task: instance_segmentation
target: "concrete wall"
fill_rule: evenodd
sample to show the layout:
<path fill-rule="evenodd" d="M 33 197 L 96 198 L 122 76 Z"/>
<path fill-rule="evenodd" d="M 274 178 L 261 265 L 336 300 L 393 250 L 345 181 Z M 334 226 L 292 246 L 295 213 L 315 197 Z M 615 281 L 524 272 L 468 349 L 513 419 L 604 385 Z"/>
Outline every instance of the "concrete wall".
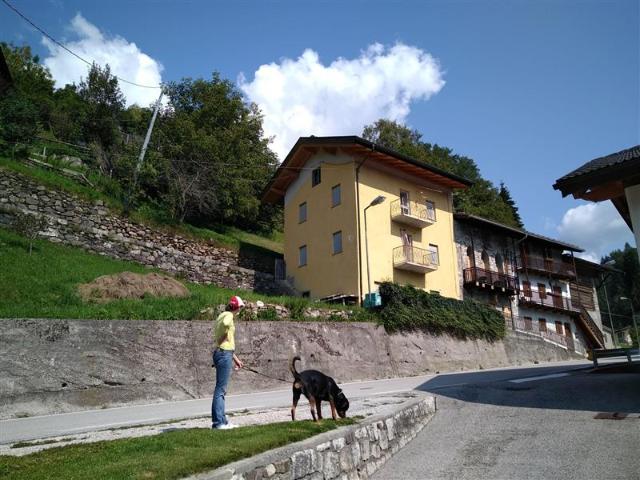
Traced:
<path fill-rule="evenodd" d="M 23 414 L 32 415 L 88 409 L 125 404 L 197 398 L 212 395 L 214 373 L 211 366 L 211 321 L 122 321 L 6 319 L 0 322 L 0 418 Z M 459 341 L 447 336 L 434 336 L 419 332 L 388 335 L 383 328 L 371 323 L 329 322 L 270 322 L 248 321 L 238 323 L 236 332 L 237 352 L 247 365 L 259 371 L 289 380 L 288 360 L 295 352 L 302 356 L 301 368 L 317 368 L 334 377 L 339 383 L 362 379 L 375 379 L 561 360 L 572 358 L 568 352 L 530 335 L 511 333 L 504 341 L 492 343 L 484 341 Z M 267 379 L 246 371 L 235 372 L 229 390 L 233 393 L 288 387 L 285 383 Z"/>

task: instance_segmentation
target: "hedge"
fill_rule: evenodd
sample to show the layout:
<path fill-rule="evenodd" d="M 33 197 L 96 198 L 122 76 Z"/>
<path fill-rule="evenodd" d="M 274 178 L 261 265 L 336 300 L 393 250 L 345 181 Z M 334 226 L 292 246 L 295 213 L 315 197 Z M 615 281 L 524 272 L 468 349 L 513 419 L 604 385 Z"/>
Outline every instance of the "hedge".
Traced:
<path fill-rule="evenodd" d="M 462 301 L 441 296 L 437 294 L 431 294 L 411 286 L 402 286 L 389 282 L 385 282 L 380 285 L 379 291 L 382 299 L 382 306 L 378 313 L 381 322 L 387 331 L 403 331 L 420 330 L 439 335 L 448 334 L 454 337 L 464 339 L 484 339 L 490 341 L 502 339 L 506 334 L 504 318 L 498 311 L 487 305 L 471 300 Z"/>

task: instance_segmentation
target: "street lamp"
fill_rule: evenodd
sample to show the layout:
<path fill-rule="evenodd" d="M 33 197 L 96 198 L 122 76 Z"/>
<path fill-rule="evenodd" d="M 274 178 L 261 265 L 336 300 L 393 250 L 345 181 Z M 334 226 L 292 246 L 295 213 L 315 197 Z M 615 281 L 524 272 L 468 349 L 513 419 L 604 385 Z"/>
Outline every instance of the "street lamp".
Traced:
<path fill-rule="evenodd" d="M 635 314 L 633 306 L 633 303 L 631 299 L 620 295 L 619 300 L 624 300 L 629 301 L 629 304 L 631 308 L 631 312 L 635 333 L 636 339 L 636 343 L 637 341 L 640 348 L 640 338 L 638 335 L 638 328 L 635 319 Z"/>
<path fill-rule="evenodd" d="M 369 205 L 364 209 L 364 215 L 365 237 L 365 244 L 367 267 L 368 295 L 369 299 L 371 292 L 370 267 L 368 247 L 367 226 L 367 210 L 371 207 L 378 205 L 384 202 L 387 197 L 380 195 L 373 199 Z"/>

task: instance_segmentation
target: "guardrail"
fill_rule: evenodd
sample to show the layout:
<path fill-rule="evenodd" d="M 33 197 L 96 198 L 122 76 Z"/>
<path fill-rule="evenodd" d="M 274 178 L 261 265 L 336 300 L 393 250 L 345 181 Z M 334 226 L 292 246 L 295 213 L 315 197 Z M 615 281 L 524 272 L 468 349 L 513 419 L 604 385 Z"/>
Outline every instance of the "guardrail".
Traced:
<path fill-rule="evenodd" d="M 432 223 L 436 221 L 435 210 L 428 209 L 425 205 L 414 201 L 402 202 L 399 198 L 390 204 L 392 218 L 402 216 L 413 217 L 421 220 L 425 222 Z"/>
<path fill-rule="evenodd" d="M 538 291 L 530 290 L 520 291 L 520 302 L 535 305 L 559 309 L 571 312 L 578 312 L 579 308 L 573 306 L 570 299 L 561 295 L 547 292 L 543 297 Z"/>
<path fill-rule="evenodd" d="M 412 246 L 405 245 L 403 246 L 395 247 L 393 250 L 393 260 L 394 266 L 400 266 L 404 264 L 411 264 L 423 267 L 427 269 L 435 269 L 439 266 L 439 261 L 437 252 L 424 249 Z"/>
<path fill-rule="evenodd" d="M 488 284 L 506 289 L 517 290 L 518 286 L 517 277 L 477 267 L 470 267 L 463 270 L 464 283 L 475 283 L 475 282 Z"/>
<path fill-rule="evenodd" d="M 530 255 L 521 255 L 521 262 L 520 269 L 530 269 L 570 277 L 575 277 L 576 275 L 574 267 L 572 264 L 564 261 L 559 261 L 549 258 L 545 258 L 540 256 Z"/>
<path fill-rule="evenodd" d="M 572 336 L 564 335 L 551 330 L 540 330 L 539 324 L 534 324 L 533 321 L 528 322 L 519 317 L 516 317 L 511 320 L 514 330 L 541 337 L 543 340 L 560 345 L 569 350 L 576 351 L 580 353 L 584 353 L 580 347 L 577 347 Z"/>

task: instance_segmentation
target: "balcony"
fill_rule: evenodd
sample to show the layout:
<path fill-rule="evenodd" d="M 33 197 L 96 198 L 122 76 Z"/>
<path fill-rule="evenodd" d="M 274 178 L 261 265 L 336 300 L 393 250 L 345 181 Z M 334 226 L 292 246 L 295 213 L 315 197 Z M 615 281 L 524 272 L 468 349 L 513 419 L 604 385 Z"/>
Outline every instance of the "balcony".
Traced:
<path fill-rule="evenodd" d="M 408 246 L 400 246 L 393 249 L 393 263 L 394 267 L 403 270 L 420 273 L 427 273 L 438 269 L 439 263 L 438 256 L 436 252 L 406 245 Z"/>
<path fill-rule="evenodd" d="M 545 341 L 559 345 L 569 350 L 581 352 L 581 349 L 576 349 L 576 346 L 571 335 L 567 335 L 566 330 L 563 335 L 555 331 L 547 329 L 540 329 L 539 322 L 538 324 L 534 324 L 531 319 L 527 319 L 519 317 L 515 317 L 512 321 L 514 330 L 541 337 Z"/>
<path fill-rule="evenodd" d="M 524 306 L 535 307 L 539 307 L 543 309 L 575 314 L 581 310 L 576 306 L 573 306 L 570 299 L 558 294 L 551 293 L 547 293 L 543 295 L 536 291 L 526 290 L 520 291 L 519 303 Z"/>
<path fill-rule="evenodd" d="M 575 278 L 576 276 L 575 270 L 573 264 L 565 261 L 561 261 L 549 258 L 545 258 L 540 256 L 529 255 L 523 254 L 521 258 L 521 264 L 518 268 L 521 270 L 526 270 L 538 272 L 546 274 L 550 274 L 560 278 Z"/>
<path fill-rule="evenodd" d="M 517 277 L 498 272 L 475 267 L 463 269 L 464 285 L 470 285 L 493 290 L 498 290 L 511 295 L 517 291 L 518 285 Z"/>
<path fill-rule="evenodd" d="M 399 199 L 390 203 L 391 215 L 392 220 L 400 223 L 418 228 L 424 228 L 436 222 L 435 210 L 429 209 L 424 205 L 413 201 L 403 202 Z"/>

